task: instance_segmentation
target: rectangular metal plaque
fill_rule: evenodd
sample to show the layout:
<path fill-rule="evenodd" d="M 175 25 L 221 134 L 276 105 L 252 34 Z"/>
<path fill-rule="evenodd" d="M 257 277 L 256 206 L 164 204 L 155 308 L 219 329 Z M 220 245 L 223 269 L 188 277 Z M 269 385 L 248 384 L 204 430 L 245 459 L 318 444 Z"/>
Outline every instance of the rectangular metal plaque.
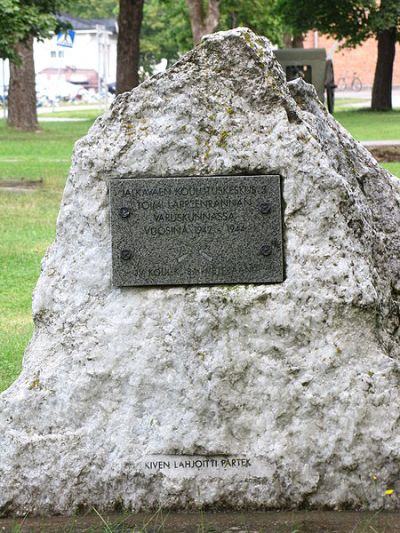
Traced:
<path fill-rule="evenodd" d="M 282 282 L 284 278 L 282 239 L 282 213 L 280 175 L 258 175 L 250 176 L 117 179 L 110 181 L 113 284 L 119 286 L 229 284 Z"/>

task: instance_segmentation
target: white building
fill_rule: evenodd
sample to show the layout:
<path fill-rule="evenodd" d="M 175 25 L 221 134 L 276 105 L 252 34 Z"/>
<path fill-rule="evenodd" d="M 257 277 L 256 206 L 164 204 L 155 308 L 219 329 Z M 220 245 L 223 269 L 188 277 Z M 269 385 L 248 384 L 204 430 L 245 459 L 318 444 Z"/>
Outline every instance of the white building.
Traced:
<path fill-rule="evenodd" d="M 99 19 L 87 20 L 71 17 L 67 15 L 60 15 L 60 20 L 71 24 L 75 32 L 75 36 L 72 48 L 57 45 L 57 35 L 42 42 L 34 41 L 34 59 L 38 86 L 47 83 L 66 81 L 86 87 L 91 87 L 97 90 L 106 85 L 115 82 L 116 78 L 117 34 L 117 24 L 115 19 Z M 8 61 L 4 61 L 4 65 L 0 65 L 0 88 L 4 85 L 8 85 L 9 75 Z"/>

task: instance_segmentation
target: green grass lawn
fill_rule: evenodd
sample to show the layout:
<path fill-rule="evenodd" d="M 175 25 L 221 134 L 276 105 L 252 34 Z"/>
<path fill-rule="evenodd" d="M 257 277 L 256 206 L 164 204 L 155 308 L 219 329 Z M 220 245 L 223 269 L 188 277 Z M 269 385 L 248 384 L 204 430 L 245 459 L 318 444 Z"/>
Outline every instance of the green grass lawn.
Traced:
<path fill-rule="evenodd" d="M 4 120 L 0 121 L 0 180 L 17 180 L 21 179 L 32 180 L 44 179 L 50 185 L 63 186 L 69 170 L 73 145 L 76 140 L 85 134 L 92 123 L 94 119 L 89 119 L 81 122 L 43 122 L 41 131 L 37 133 L 10 131 L 5 125 Z"/>
<path fill-rule="evenodd" d="M 54 238 L 55 224 L 63 189 L 70 165 L 71 154 L 74 142 L 85 134 L 98 114 L 97 110 L 77 110 L 70 112 L 61 109 L 49 115 L 85 119 L 78 122 L 43 122 L 40 133 L 27 133 L 9 130 L 0 119 L 0 180 L 44 180 L 39 188 L 29 192 L 0 190 L 0 392 L 12 383 L 20 371 L 23 351 L 32 333 L 31 306 L 31 296 L 40 271 L 40 262 L 47 248 Z M 357 139 L 400 139 L 400 112 L 372 114 L 368 111 L 338 111 L 335 115 Z M 400 163 L 388 163 L 383 165 L 400 178 Z"/>
<path fill-rule="evenodd" d="M 31 316 L 31 296 L 40 271 L 40 262 L 47 248 L 55 237 L 55 224 L 63 189 L 70 165 L 73 143 L 86 133 L 93 121 L 89 111 L 89 120 L 78 122 L 43 123 L 40 133 L 27 133 L 10 130 L 6 127 L 4 121 L 0 121 L 0 180 L 18 180 L 35 181 L 42 178 L 44 183 L 37 189 L 28 192 L 0 190 L 0 229 L 1 233 L 0 248 L 0 391 L 13 382 L 20 371 L 23 351 L 32 334 L 33 326 Z"/>
<path fill-rule="evenodd" d="M 400 110 L 395 110 L 391 112 L 372 112 L 368 110 L 340 110 L 334 113 L 334 117 L 352 134 L 355 139 L 360 140 L 400 140 Z"/>
<path fill-rule="evenodd" d="M 381 166 L 382 166 L 394 175 L 400 178 L 400 162 L 391 162 L 389 163 L 382 163 Z"/>
<path fill-rule="evenodd" d="M 20 370 L 20 361 L 23 350 L 32 332 L 31 307 L 31 295 L 40 271 L 40 262 L 49 244 L 53 240 L 55 231 L 55 222 L 61 195 L 61 187 L 52 189 L 30 192 L 14 192 L 0 191 L 0 225 L 2 237 L 0 243 L 0 263 L 1 267 L 0 290 L 0 390 L 13 381 Z"/>
<path fill-rule="evenodd" d="M 93 120 L 99 116 L 102 112 L 101 108 L 81 109 L 77 108 L 73 110 L 69 111 L 66 110 L 61 107 L 57 107 L 52 111 L 40 112 L 39 119 L 43 117 L 49 118 L 72 118 L 76 119 Z"/>

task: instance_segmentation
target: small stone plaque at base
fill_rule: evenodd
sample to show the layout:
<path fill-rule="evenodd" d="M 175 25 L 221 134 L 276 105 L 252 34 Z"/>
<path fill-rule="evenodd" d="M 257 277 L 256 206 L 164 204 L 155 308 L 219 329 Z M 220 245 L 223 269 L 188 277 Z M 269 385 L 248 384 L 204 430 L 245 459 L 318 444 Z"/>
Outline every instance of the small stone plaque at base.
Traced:
<path fill-rule="evenodd" d="M 270 467 L 267 460 L 261 457 L 250 457 L 246 455 L 224 456 L 200 456 L 178 455 L 161 455 L 156 455 L 144 456 L 142 460 L 136 464 L 138 471 L 146 476 L 156 475 L 160 473 L 167 478 L 176 479 L 204 479 L 217 478 L 221 480 L 228 480 L 234 478 L 245 479 L 262 477 L 271 479 L 273 475 L 273 471 Z"/>
<path fill-rule="evenodd" d="M 282 212 L 280 175 L 259 175 L 253 176 L 156 178 L 124 179 L 110 180 L 110 189 L 113 283 L 118 286 L 181 285 L 260 283 L 273 283 L 282 282 L 284 277 L 282 238 Z"/>

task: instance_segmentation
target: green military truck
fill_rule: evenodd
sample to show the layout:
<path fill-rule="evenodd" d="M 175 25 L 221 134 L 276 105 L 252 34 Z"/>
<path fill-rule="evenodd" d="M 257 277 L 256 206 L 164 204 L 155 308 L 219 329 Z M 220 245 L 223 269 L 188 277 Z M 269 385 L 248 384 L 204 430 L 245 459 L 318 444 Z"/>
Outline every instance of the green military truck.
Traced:
<path fill-rule="evenodd" d="M 287 49 L 279 49 L 274 51 L 276 57 L 285 72 L 288 81 L 301 77 L 308 83 L 313 84 L 321 101 L 326 102 L 329 112 L 333 114 L 334 108 L 334 93 L 335 87 L 333 65 L 332 60 L 326 58 L 326 50 L 323 48 L 307 49 L 299 48 L 289 48 Z"/>

